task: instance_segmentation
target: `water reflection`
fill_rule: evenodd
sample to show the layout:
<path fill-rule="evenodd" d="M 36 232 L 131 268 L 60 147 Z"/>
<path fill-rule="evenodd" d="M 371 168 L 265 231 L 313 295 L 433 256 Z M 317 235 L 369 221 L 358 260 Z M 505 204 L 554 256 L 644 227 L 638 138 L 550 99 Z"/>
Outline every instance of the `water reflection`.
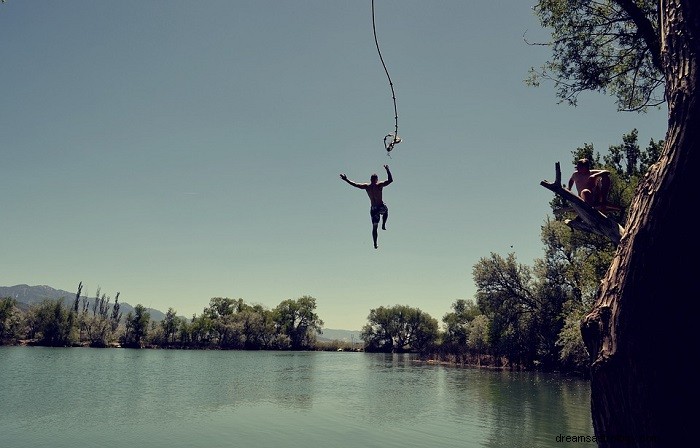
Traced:
<path fill-rule="evenodd" d="M 554 443 L 558 434 L 571 434 L 592 435 L 592 430 L 588 408 L 589 388 L 586 382 L 537 373 L 527 372 L 488 371 L 468 369 L 450 369 L 443 384 L 447 390 L 445 394 L 447 406 L 460 423 L 471 426 L 474 431 L 487 432 L 482 446 L 494 447 L 511 446 L 546 446 Z"/>
<path fill-rule="evenodd" d="M 445 447 L 558 446 L 553 439 L 559 434 L 592 435 L 589 409 L 589 388 L 587 382 L 531 373 L 516 373 L 454 368 L 416 363 L 414 356 L 353 353 L 186 351 L 93 349 L 0 348 L 0 411 L 0 436 L 7 445 L 60 448 L 103 445 L 117 448 L 144 444 L 167 447 L 230 446 L 233 439 L 238 446 L 275 447 L 341 446 L 345 448 L 376 446 L 388 447 L 435 446 Z"/>
<path fill-rule="evenodd" d="M 358 407 L 362 407 L 360 416 L 365 423 L 383 426 L 394 426 L 398 420 L 404 424 L 415 424 L 428 416 L 434 411 L 433 407 L 435 390 L 434 384 L 435 368 L 421 366 L 413 362 L 416 357 L 406 354 L 387 354 L 385 355 L 369 355 L 365 356 L 366 367 L 362 372 L 362 382 L 364 386 L 360 391 L 362 399 L 358 403 Z"/>
<path fill-rule="evenodd" d="M 194 353 L 192 357 L 197 358 L 197 368 L 184 372 L 186 384 L 190 384 L 189 391 L 190 405 L 212 409 L 270 404 L 292 409 L 308 409 L 312 406 L 316 380 L 316 353 L 298 352 L 233 352 L 219 351 Z"/>

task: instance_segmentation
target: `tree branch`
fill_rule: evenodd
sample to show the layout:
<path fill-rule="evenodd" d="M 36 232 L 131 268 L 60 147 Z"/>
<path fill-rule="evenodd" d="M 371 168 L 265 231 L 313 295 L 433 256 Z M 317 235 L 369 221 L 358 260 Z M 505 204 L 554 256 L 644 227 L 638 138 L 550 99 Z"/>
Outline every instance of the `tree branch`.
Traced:
<path fill-rule="evenodd" d="M 652 22 L 646 16 L 643 10 L 632 0 L 614 0 L 629 16 L 638 29 L 641 36 L 651 54 L 651 58 L 655 67 L 662 73 L 664 72 L 661 60 L 661 52 L 660 37 L 654 29 Z"/>
<path fill-rule="evenodd" d="M 564 187 L 561 181 L 561 175 L 560 162 L 555 163 L 555 180 L 553 183 L 542 180 L 540 184 L 562 198 L 567 203 L 571 206 L 578 216 L 575 220 L 566 220 L 565 223 L 572 228 L 590 233 L 594 233 L 606 237 L 616 245 L 619 243 L 625 230 L 615 221 L 594 208 L 569 190 Z"/>

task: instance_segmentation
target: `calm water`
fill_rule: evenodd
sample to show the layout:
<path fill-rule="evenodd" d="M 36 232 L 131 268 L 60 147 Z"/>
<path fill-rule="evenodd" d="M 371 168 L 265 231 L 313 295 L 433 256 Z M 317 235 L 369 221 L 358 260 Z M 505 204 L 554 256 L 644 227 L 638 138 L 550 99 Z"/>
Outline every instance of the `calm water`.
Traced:
<path fill-rule="evenodd" d="M 593 435 L 589 407 L 590 391 L 588 382 L 543 374 L 498 372 L 419 365 L 404 355 L 379 355 L 359 353 L 138 350 L 116 349 L 0 347 L 0 448 L 147 447 L 215 448 L 220 447 L 282 448 L 409 447 L 534 447 L 595 446 L 591 444 L 556 442 L 557 435 Z"/>

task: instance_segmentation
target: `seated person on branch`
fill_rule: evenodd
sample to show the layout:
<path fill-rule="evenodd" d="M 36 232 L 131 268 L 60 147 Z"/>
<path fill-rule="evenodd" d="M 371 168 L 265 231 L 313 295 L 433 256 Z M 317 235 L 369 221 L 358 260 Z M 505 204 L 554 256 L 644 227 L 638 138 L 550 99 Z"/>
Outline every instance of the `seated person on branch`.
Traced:
<path fill-rule="evenodd" d="M 604 211 L 608 208 L 616 208 L 608 203 L 608 195 L 611 185 L 610 172 L 606 170 L 591 170 L 591 163 L 588 159 L 584 158 L 576 161 L 576 170 L 572 175 L 568 183 L 568 190 L 571 190 L 573 184 L 575 184 L 579 195 L 586 203 L 599 210 Z"/>

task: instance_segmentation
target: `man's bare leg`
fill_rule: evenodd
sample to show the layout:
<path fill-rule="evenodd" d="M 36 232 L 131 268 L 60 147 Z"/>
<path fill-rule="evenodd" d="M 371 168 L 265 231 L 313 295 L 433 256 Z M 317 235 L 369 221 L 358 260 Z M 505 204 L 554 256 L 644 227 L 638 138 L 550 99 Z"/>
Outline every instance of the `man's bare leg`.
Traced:
<path fill-rule="evenodd" d="M 388 218 L 388 210 L 387 212 L 383 214 L 382 221 L 382 229 L 385 230 L 386 230 L 386 222 Z"/>
<path fill-rule="evenodd" d="M 372 233 L 374 244 L 374 248 L 376 249 L 378 248 L 377 241 L 377 230 L 378 224 L 373 224 Z"/>
<path fill-rule="evenodd" d="M 611 180 L 609 176 L 604 176 L 599 178 L 598 182 L 596 183 L 596 187 L 595 191 L 597 198 L 596 197 L 598 203 L 604 206 L 608 205 L 608 196 L 611 186 Z"/>
<path fill-rule="evenodd" d="M 581 191 L 579 195 L 584 201 L 585 202 L 591 205 L 593 205 L 595 201 L 594 202 L 594 197 L 593 193 L 589 190 L 585 189 Z"/>

